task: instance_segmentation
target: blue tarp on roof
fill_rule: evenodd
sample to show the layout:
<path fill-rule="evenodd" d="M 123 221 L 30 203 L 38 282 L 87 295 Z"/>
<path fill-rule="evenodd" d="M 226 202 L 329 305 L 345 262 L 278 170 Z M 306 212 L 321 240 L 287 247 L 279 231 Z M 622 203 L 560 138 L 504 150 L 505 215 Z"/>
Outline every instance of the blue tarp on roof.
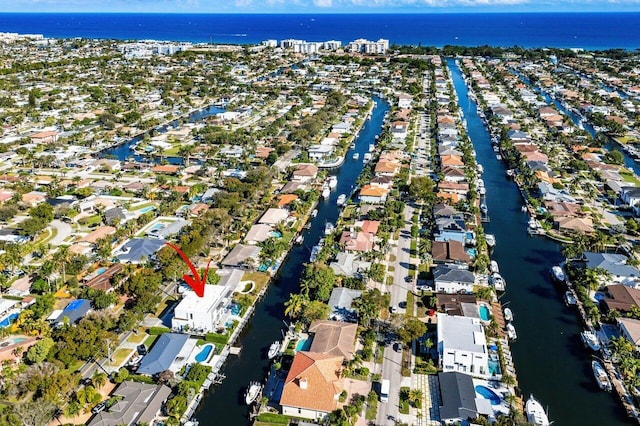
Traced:
<path fill-rule="evenodd" d="M 90 300 L 84 299 L 78 299 L 73 301 L 68 304 L 60 315 L 55 321 L 56 325 L 62 322 L 65 317 L 69 319 L 69 323 L 73 324 L 80 320 L 91 308 L 91 304 Z"/>
<path fill-rule="evenodd" d="M 137 371 L 138 374 L 154 375 L 166 370 L 169 368 L 189 338 L 190 335 L 174 333 L 164 333 L 159 337 L 154 345 L 147 355 L 143 358 Z"/>

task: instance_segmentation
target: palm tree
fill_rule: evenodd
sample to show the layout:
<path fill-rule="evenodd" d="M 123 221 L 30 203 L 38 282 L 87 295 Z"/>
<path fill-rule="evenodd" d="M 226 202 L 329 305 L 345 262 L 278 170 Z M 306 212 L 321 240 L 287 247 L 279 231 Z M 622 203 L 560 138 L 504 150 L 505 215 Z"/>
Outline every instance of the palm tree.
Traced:
<path fill-rule="evenodd" d="M 411 389 L 408 395 L 408 399 L 414 407 L 419 408 L 421 407 L 421 402 L 423 397 L 423 393 L 421 389 Z"/>
<path fill-rule="evenodd" d="M 285 309 L 284 314 L 292 318 L 297 318 L 301 313 L 308 300 L 307 296 L 303 294 L 295 294 L 291 293 L 289 299 L 285 304 Z"/>
<path fill-rule="evenodd" d="M 69 250 L 69 246 L 60 246 L 54 256 L 54 260 L 62 270 L 63 284 L 66 283 L 66 264 L 69 262 L 71 254 Z"/>
<path fill-rule="evenodd" d="M 96 370 L 92 376 L 92 381 L 95 386 L 99 389 L 106 384 L 107 377 L 106 373 Z"/>

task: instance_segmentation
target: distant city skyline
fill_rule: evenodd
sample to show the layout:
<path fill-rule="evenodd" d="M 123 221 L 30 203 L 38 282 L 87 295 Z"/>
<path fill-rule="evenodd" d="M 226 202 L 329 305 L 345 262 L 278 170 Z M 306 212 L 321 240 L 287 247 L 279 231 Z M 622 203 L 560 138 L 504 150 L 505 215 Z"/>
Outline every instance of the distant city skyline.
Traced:
<path fill-rule="evenodd" d="M 640 12 L 640 0 L 512 0 L 113 0 L 109 1 L 99 0 L 1 0 L 0 5 L 0 12 L 56 13 L 96 13 L 100 12 L 115 13 L 306 13 L 313 14 L 336 13 L 462 13 L 555 12 Z"/>

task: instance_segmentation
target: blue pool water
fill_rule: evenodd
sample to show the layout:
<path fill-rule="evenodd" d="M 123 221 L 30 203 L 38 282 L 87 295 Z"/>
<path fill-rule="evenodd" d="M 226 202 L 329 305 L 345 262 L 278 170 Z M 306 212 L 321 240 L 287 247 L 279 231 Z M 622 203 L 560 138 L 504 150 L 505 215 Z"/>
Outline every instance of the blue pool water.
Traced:
<path fill-rule="evenodd" d="M 466 252 L 470 257 L 475 258 L 477 253 L 476 249 L 474 248 L 468 248 L 466 251 Z"/>
<path fill-rule="evenodd" d="M 490 319 L 490 313 L 489 309 L 486 305 L 482 304 L 483 305 L 480 305 L 478 309 L 481 320 L 485 321 L 489 321 Z"/>
<path fill-rule="evenodd" d="M 231 306 L 230 304 L 230 310 L 233 315 L 239 315 L 239 314 L 241 310 L 240 306 L 236 304 L 232 304 Z"/>
<path fill-rule="evenodd" d="M 95 271 L 96 275 L 100 275 L 105 272 L 108 268 L 106 267 L 101 267 Z"/>
<path fill-rule="evenodd" d="M 480 395 L 484 398 L 490 400 L 491 405 L 499 405 L 501 402 L 501 397 L 497 395 L 494 391 L 490 389 L 485 386 L 480 385 L 476 385 L 475 388 L 476 393 Z"/>
<path fill-rule="evenodd" d="M 308 351 L 311 345 L 311 339 L 302 339 L 298 341 L 295 348 L 296 351 Z"/>
<path fill-rule="evenodd" d="M 0 322 L 0 328 L 8 327 L 13 321 L 18 318 L 19 314 L 17 313 L 13 313 L 1 321 Z"/>
<path fill-rule="evenodd" d="M 277 238 L 281 238 L 282 236 L 282 234 L 278 231 L 273 231 L 269 234 L 273 237 Z"/>
<path fill-rule="evenodd" d="M 209 344 L 208 344 L 195 356 L 195 360 L 198 362 L 204 362 L 208 360 L 211 353 L 213 349 L 213 345 Z"/>
<path fill-rule="evenodd" d="M 498 361 L 490 360 L 488 361 L 488 365 L 489 373 L 492 375 L 496 375 L 501 374 L 499 362 Z"/>
<path fill-rule="evenodd" d="M 146 213 L 151 211 L 155 209 L 155 207 L 153 206 L 148 206 L 139 210 L 140 213 Z"/>

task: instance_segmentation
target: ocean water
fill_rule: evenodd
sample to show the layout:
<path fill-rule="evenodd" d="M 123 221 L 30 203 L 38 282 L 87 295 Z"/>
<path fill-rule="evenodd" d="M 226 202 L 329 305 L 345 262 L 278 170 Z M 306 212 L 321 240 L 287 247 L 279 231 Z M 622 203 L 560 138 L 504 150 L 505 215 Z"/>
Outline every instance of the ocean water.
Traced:
<path fill-rule="evenodd" d="M 36 33 L 55 38 L 77 37 L 139 40 L 144 39 L 184 41 L 214 43 L 253 44 L 263 40 L 292 38 L 310 41 L 339 40 L 346 43 L 358 38 L 377 39 L 382 38 L 389 39 L 391 43 L 433 46 L 455 45 L 476 46 L 485 45 L 502 46 L 582 48 L 590 50 L 617 48 L 632 50 L 640 48 L 640 13 L 542 13 L 404 14 L 143 14 L 38 14 L 8 13 L 0 14 L 0 32 Z"/>

